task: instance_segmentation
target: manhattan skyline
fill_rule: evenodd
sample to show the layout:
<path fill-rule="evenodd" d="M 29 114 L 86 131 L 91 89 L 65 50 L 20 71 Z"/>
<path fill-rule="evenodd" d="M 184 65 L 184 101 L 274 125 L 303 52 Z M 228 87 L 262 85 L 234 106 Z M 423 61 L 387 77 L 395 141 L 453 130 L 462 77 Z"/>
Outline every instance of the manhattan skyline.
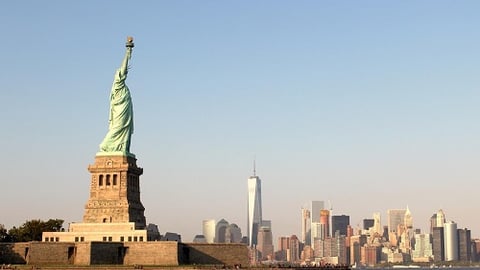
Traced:
<path fill-rule="evenodd" d="M 108 93 L 125 36 L 135 36 L 135 57 L 132 61 L 129 83 L 134 105 L 135 125 L 131 148 L 144 172 L 140 185 L 147 223 L 157 223 L 161 232 L 178 232 L 186 242 L 202 231 L 202 219 L 224 219 L 241 226 L 243 236 L 247 234 L 247 179 L 252 173 L 251 163 L 255 156 L 257 174 L 262 180 L 262 216 L 272 222 L 274 237 L 301 234 L 301 209 L 311 201 L 330 201 L 335 215 L 348 214 L 353 227 L 380 211 L 385 225 L 387 209 L 411 209 L 415 227 L 427 232 L 431 215 L 442 208 L 448 219 L 472 230 L 472 237 L 480 237 L 479 222 L 474 201 L 479 178 L 480 139 L 480 64 L 479 3 L 475 1 L 410 1 L 394 2 L 372 1 L 351 2 L 335 1 L 251 1 L 233 2 L 211 1 L 147 1 L 140 5 L 125 1 L 66 3 L 60 1 L 26 2 L 6 1 L 1 12 L 3 64 L 0 68 L 1 93 L 5 101 L 1 109 L 3 128 L 0 134 L 2 181 L 0 223 L 10 228 L 31 219 L 62 218 L 68 223 L 81 221 L 89 187 L 88 165 L 92 163 L 105 132 L 108 119 Z"/>

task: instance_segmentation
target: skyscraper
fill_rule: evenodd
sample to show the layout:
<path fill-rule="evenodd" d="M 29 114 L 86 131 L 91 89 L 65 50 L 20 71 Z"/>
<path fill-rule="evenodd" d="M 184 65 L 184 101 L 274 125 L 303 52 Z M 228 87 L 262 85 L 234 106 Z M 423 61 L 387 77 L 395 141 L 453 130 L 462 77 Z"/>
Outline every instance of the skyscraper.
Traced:
<path fill-rule="evenodd" d="M 330 237 L 330 211 L 328 210 L 321 210 L 320 213 L 320 237 L 323 239 Z"/>
<path fill-rule="evenodd" d="M 359 264 L 361 261 L 361 247 L 365 245 L 367 242 L 367 236 L 365 235 L 355 235 L 350 237 L 350 264 Z"/>
<path fill-rule="evenodd" d="M 289 239 L 289 249 L 287 255 L 287 261 L 291 262 L 295 262 L 299 260 L 300 258 L 300 243 L 296 235 L 292 235 Z"/>
<path fill-rule="evenodd" d="M 472 260 L 472 250 L 471 231 L 466 228 L 464 229 L 458 229 L 458 236 L 459 260 L 467 262 Z"/>
<path fill-rule="evenodd" d="M 442 227 L 433 227 L 432 234 L 432 242 L 433 256 L 433 260 L 436 262 L 443 261 L 444 259 L 444 228 Z"/>
<path fill-rule="evenodd" d="M 413 227 L 413 218 L 411 213 L 407 205 L 407 208 L 405 212 L 404 219 L 405 229 L 412 229 Z"/>
<path fill-rule="evenodd" d="M 302 209 L 302 218 L 301 222 L 302 222 L 301 242 L 305 244 L 306 245 L 311 245 L 310 237 L 311 233 L 311 214 L 309 209 L 303 208 Z"/>
<path fill-rule="evenodd" d="M 401 241 L 400 245 L 402 250 L 405 250 L 405 252 L 410 253 L 412 248 L 411 244 L 414 239 L 413 220 L 413 219 L 412 215 L 407 205 L 407 208 L 405 212 L 404 219 L 403 229 L 404 231 L 400 234 L 400 232 L 396 232 L 398 233 L 396 234 L 401 235 Z"/>
<path fill-rule="evenodd" d="M 428 234 L 415 234 L 415 244 L 414 249 L 412 252 L 412 257 L 413 261 L 418 262 L 429 262 L 431 257 L 432 255 L 433 257 L 432 245 L 430 242 L 430 235 Z"/>
<path fill-rule="evenodd" d="M 430 234 L 433 234 L 433 228 L 438 226 L 435 224 L 437 224 L 436 219 L 437 221 L 437 215 L 435 212 L 435 215 L 434 213 L 430 219 Z"/>
<path fill-rule="evenodd" d="M 216 225 L 215 232 L 216 230 L 215 237 L 215 243 L 227 243 L 227 234 L 229 234 L 228 230 L 229 224 L 229 222 L 224 219 L 221 219 Z"/>
<path fill-rule="evenodd" d="M 445 261 L 455 261 L 459 259 L 458 248 L 459 241 L 458 240 L 457 224 L 452 221 L 450 221 L 443 224 L 444 232 L 444 247 Z"/>
<path fill-rule="evenodd" d="M 310 243 L 313 247 L 315 249 L 314 245 L 315 238 L 317 238 L 321 237 L 320 220 L 321 210 L 324 210 L 324 205 L 325 207 L 324 201 L 311 201 L 310 215 L 310 219 L 311 223 L 310 224 Z"/>
<path fill-rule="evenodd" d="M 444 224 L 446 220 L 444 212 L 440 209 L 437 213 L 433 214 L 430 220 L 430 228 L 432 236 L 433 259 L 436 262 L 445 260 L 445 245 L 444 228 Z"/>
<path fill-rule="evenodd" d="M 215 239 L 216 227 L 215 220 L 211 219 L 207 220 L 203 220 L 202 227 L 202 232 L 205 238 L 207 244 L 208 243 L 214 243 Z"/>
<path fill-rule="evenodd" d="M 241 243 L 242 239 L 242 235 L 240 227 L 237 224 L 233 223 L 229 225 L 230 241 L 230 243 Z"/>
<path fill-rule="evenodd" d="M 260 253 L 261 257 L 261 260 L 269 260 L 274 259 L 274 255 L 273 238 L 271 228 L 267 226 L 261 226 L 259 229 L 258 234 L 258 238 L 257 249 Z"/>
<path fill-rule="evenodd" d="M 268 228 L 272 229 L 272 222 L 273 221 L 269 220 L 262 219 L 261 224 L 260 226 L 263 227 L 270 227 Z"/>
<path fill-rule="evenodd" d="M 349 224 L 350 219 L 349 216 L 345 215 L 336 215 L 332 216 L 332 231 L 334 236 L 336 232 L 339 231 L 340 235 L 346 236 L 347 234 L 347 228 L 350 223 Z"/>
<path fill-rule="evenodd" d="M 446 218 L 444 213 L 442 209 L 441 209 L 437 212 L 436 217 L 436 227 L 443 227 L 443 225 L 446 221 Z"/>
<path fill-rule="evenodd" d="M 480 262 L 480 239 L 473 239 L 471 240 L 472 244 L 472 251 L 471 249 L 472 255 L 472 261 L 478 262 L 479 260 Z"/>
<path fill-rule="evenodd" d="M 324 201 L 311 201 L 311 221 L 312 223 L 316 222 L 320 222 L 320 211 L 325 209 Z"/>
<path fill-rule="evenodd" d="M 364 230 L 368 230 L 373 227 L 375 223 L 374 224 L 375 220 L 373 219 L 363 219 L 363 228 Z"/>
<path fill-rule="evenodd" d="M 254 175 L 248 179 L 248 206 L 247 229 L 248 227 L 247 235 L 249 244 L 252 248 L 257 245 L 257 238 L 258 232 L 262 223 L 262 216 L 261 193 L 261 180 L 256 174 L 255 165 L 254 167 Z"/>
<path fill-rule="evenodd" d="M 333 237 L 329 237 L 324 239 L 317 238 L 315 244 L 316 248 L 314 251 L 314 255 L 316 258 L 320 258 L 324 261 L 329 263 L 340 264 L 347 264 L 346 242 L 347 236 L 341 235 L 337 232 Z"/>
<path fill-rule="evenodd" d="M 403 225 L 406 211 L 405 209 L 389 209 L 388 211 L 387 209 L 388 221 L 388 226 L 389 232 L 397 232 L 397 229 L 398 225 Z"/>
<path fill-rule="evenodd" d="M 290 238 L 288 237 L 283 236 L 278 238 L 278 245 L 277 247 L 278 251 L 277 251 L 275 256 L 276 260 L 281 261 L 286 261 L 287 259 L 287 253 L 289 250 Z"/>
<path fill-rule="evenodd" d="M 193 243 L 207 243 L 204 235 L 195 235 L 193 241 Z"/>
<path fill-rule="evenodd" d="M 373 213 L 373 217 L 374 221 L 373 230 L 374 232 L 380 234 L 378 235 L 382 235 L 383 232 L 381 222 L 381 214 L 377 212 L 375 213 Z"/>

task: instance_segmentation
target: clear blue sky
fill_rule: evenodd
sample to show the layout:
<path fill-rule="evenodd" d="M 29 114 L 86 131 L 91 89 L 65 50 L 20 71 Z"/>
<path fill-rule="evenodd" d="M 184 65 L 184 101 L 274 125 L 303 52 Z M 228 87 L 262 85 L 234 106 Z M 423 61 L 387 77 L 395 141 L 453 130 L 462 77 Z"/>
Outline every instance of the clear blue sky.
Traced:
<path fill-rule="evenodd" d="M 67 223 L 81 221 L 88 196 L 90 176 L 86 166 L 92 163 L 108 127 L 108 99 L 114 72 L 123 58 L 126 35 L 134 35 L 136 45 L 127 82 L 132 92 L 135 114 L 135 131 L 131 148 L 144 172 L 140 182 L 147 221 L 158 224 L 162 233 L 169 231 L 181 233 L 184 241 L 191 241 L 194 235 L 201 233 L 201 220 L 212 218 L 237 223 L 246 235 L 247 178 L 252 174 L 254 155 L 257 161 L 257 173 L 262 179 L 264 219 L 271 219 L 275 236 L 300 234 L 300 208 L 311 200 L 331 200 L 335 214 L 348 214 L 354 226 L 379 211 L 386 224 L 386 209 L 410 207 L 416 227 L 427 229 L 430 215 L 443 208 L 448 219 L 471 229 L 473 236 L 480 236 L 478 205 L 480 146 L 480 30 L 480 1 L 134 1 L 4 1 L 0 11 L 1 39 L 0 89 L 2 98 L 0 144 L 2 151 L 0 159 L 1 178 L 0 221 L 9 228 L 30 219 L 63 218 Z"/>

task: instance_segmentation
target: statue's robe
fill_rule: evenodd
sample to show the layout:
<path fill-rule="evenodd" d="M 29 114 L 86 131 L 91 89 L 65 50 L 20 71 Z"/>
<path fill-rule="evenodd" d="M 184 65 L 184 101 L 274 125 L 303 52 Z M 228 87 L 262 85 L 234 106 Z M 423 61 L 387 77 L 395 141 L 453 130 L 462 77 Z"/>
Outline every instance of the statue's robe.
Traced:
<path fill-rule="evenodd" d="M 128 61 L 131 56 L 131 48 L 128 48 L 122 66 L 116 71 L 114 80 L 111 91 L 110 98 L 109 130 L 105 137 L 100 145 L 100 152 L 121 152 L 125 154 L 130 154 L 130 143 L 134 128 L 133 127 L 133 106 L 128 86 L 125 83 L 128 71 Z"/>

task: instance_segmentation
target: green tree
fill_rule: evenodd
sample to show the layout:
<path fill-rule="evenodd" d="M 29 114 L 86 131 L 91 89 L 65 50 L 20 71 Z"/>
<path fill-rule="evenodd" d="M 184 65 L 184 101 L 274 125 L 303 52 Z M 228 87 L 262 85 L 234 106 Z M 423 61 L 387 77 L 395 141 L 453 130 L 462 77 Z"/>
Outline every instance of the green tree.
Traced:
<path fill-rule="evenodd" d="M 34 220 L 26 221 L 23 225 L 18 228 L 14 227 L 7 232 L 13 242 L 21 242 L 38 241 L 42 241 L 42 232 L 53 231 L 61 231 L 64 221 L 60 219 L 49 219 L 48 221 Z"/>
<path fill-rule="evenodd" d="M 9 230 L 8 231 L 9 238 L 10 242 L 21 242 L 23 238 L 20 228 L 18 228 L 14 226 Z"/>
<path fill-rule="evenodd" d="M 48 221 L 44 223 L 44 230 L 42 231 L 53 231 L 57 232 L 62 231 L 62 227 L 63 227 L 64 220 L 58 219 L 49 219 Z"/>
<path fill-rule="evenodd" d="M 0 242 L 10 242 L 10 238 L 7 230 L 3 224 L 0 224 Z"/>

